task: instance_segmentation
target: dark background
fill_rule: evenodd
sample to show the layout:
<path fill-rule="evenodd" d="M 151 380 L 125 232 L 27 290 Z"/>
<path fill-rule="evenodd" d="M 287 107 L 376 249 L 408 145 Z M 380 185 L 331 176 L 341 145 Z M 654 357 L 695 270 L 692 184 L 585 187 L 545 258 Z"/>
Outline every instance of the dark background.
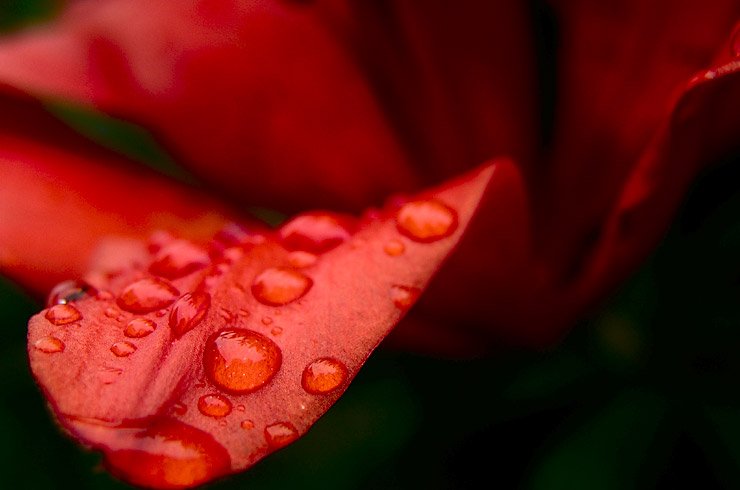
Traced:
<path fill-rule="evenodd" d="M 513 352 L 490 359 L 450 361 L 385 351 L 375 353 L 339 402 L 298 442 L 265 460 L 248 472 L 214 484 L 210 488 L 432 489 L 489 487 L 546 489 L 699 488 L 740 488 L 740 189 L 740 157 L 718 162 L 696 182 L 661 246 L 627 284 L 595 316 L 577 324 L 561 346 L 545 352 Z M 57 430 L 30 375 L 26 358 L 26 321 L 42 306 L 0 277 L 0 311 L 4 320 L 0 343 L 0 487 L 18 489 L 68 488 L 83 489 L 127 488 L 100 468 L 98 455 L 86 452 Z M 53 0 L 0 0 L 0 29 L 10 31 L 54 15 Z M 61 116 L 115 143 L 126 128 L 104 119 L 66 113 Z M 151 156 L 150 148 L 139 140 L 129 152 Z"/>

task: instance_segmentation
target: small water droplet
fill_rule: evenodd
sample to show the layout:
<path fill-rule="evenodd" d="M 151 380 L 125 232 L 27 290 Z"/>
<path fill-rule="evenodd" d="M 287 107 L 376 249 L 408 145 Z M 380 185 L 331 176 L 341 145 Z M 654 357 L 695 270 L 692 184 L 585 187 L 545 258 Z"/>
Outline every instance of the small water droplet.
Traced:
<path fill-rule="evenodd" d="M 131 338 L 140 338 L 148 336 L 155 331 L 157 326 L 155 322 L 146 318 L 139 317 L 131 320 L 124 329 L 124 336 Z"/>
<path fill-rule="evenodd" d="M 297 250 L 319 254 L 326 252 L 336 247 L 349 238 L 352 225 L 349 218 L 318 212 L 301 214 L 289 221 L 280 228 L 279 234 L 286 249 L 293 251 Z"/>
<path fill-rule="evenodd" d="M 126 341 L 120 341 L 113 344 L 110 348 L 111 352 L 118 357 L 127 357 L 135 352 L 138 348 L 133 344 Z"/>
<path fill-rule="evenodd" d="M 428 199 L 405 203 L 398 211 L 396 217 L 398 230 L 403 234 L 413 240 L 424 243 L 429 243 L 452 235 L 457 228 L 458 224 L 457 213 L 450 207 L 435 199 Z"/>
<path fill-rule="evenodd" d="M 273 319 L 271 317 L 267 316 L 266 316 L 262 318 L 261 322 L 265 325 L 269 325 L 273 323 Z"/>
<path fill-rule="evenodd" d="M 113 307 L 108 307 L 104 312 L 105 316 L 114 320 L 118 321 L 122 320 L 123 315 L 121 311 Z"/>
<path fill-rule="evenodd" d="M 240 412 L 245 412 L 246 409 L 244 405 L 242 404 L 240 404 L 236 406 L 235 409 Z"/>
<path fill-rule="evenodd" d="M 291 265 L 296 268 L 306 268 L 312 266 L 317 262 L 318 258 L 317 256 L 311 253 L 302 251 L 293 251 L 288 256 L 288 260 Z"/>
<path fill-rule="evenodd" d="M 53 288 L 49 294 L 47 301 L 47 306 L 59 305 L 77 301 L 89 296 L 95 296 L 97 293 L 95 288 L 83 281 L 75 281 L 71 280 L 62 282 Z"/>
<path fill-rule="evenodd" d="M 389 256 L 394 257 L 402 255 L 405 251 L 405 245 L 399 240 L 394 239 L 385 244 L 384 248 L 384 252 Z"/>
<path fill-rule="evenodd" d="M 150 272 L 156 275 L 171 279 L 175 279 L 183 277 L 207 266 L 210 264 L 210 258 L 204 250 L 189 242 L 184 240 L 174 240 L 166 245 L 160 250 L 149 268 Z"/>
<path fill-rule="evenodd" d="M 281 306 L 292 302 L 302 297 L 309 291 L 313 284 L 313 281 L 302 273 L 295 270 L 284 268 L 271 268 L 264 271 L 256 277 L 252 286 L 252 292 L 256 299 L 264 304 L 272 306 Z"/>
<path fill-rule="evenodd" d="M 169 325 L 175 337 L 180 337 L 194 328 L 202 321 L 208 312 L 211 303 L 211 299 L 208 293 L 196 291 L 192 293 L 187 293 L 177 300 L 171 310 L 169 318 Z"/>
<path fill-rule="evenodd" d="M 227 398 L 219 394 L 209 394 L 200 397 L 198 401 L 198 410 L 204 415 L 215 418 L 220 418 L 226 416 L 232 412 L 232 404 Z"/>
<path fill-rule="evenodd" d="M 275 327 L 271 329 L 271 334 L 274 336 L 278 336 L 282 334 L 283 330 L 281 327 Z"/>
<path fill-rule="evenodd" d="M 295 427 L 290 422 L 280 422 L 267 426 L 264 431 L 265 438 L 269 446 L 274 449 L 281 448 L 295 441 L 298 437 L 298 433 Z"/>
<path fill-rule="evenodd" d="M 106 465 L 128 482 L 135 485 L 148 488 L 192 488 L 210 481 L 219 476 L 231 472 L 231 462 L 228 452 L 210 434 L 171 418 L 161 418 L 154 421 L 149 419 L 142 423 L 143 427 L 136 426 L 136 421 L 111 429 L 114 433 L 105 439 Z"/>
<path fill-rule="evenodd" d="M 420 289 L 406 286 L 395 285 L 390 288 L 390 296 L 395 306 L 401 309 L 408 309 L 417 299 L 420 293 Z"/>
<path fill-rule="evenodd" d="M 247 420 L 243 420 L 240 424 L 240 427 L 245 430 L 250 430 L 254 428 L 254 423 L 252 420 L 246 419 Z"/>
<path fill-rule="evenodd" d="M 188 409 L 187 405 L 183 403 L 179 402 L 176 402 L 172 407 L 172 409 L 173 413 L 179 416 L 182 416 L 186 414 Z"/>
<path fill-rule="evenodd" d="M 105 366 L 102 370 L 98 372 L 97 376 L 101 383 L 106 384 L 111 384 L 118 380 L 119 376 L 122 374 L 123 370 L 119 368 Z"/>
<path fill-rule="evenodd" d="M 51 336 L 47 336 L 39 339 L 34 344 L 34 348 L 42 352 L 50 354 L 63 352 L 65 348 L 65 345 L 63 341 L 55 337 Z"/>
<path fill-rule="evenodd" d="M 223 419 L 219 421 L 219 426 L 224 427 L 226 427 L 228 424 L 227 420 Z"/>
<path fill-rule="evenodd" d="M 140 314 L 152 312 L 166 307 L 173 303 L 179 296 L 179 291 L 171 284 L 167 281 L 155 278 L 146 278 L 135 282 L 126 287 L 118 298 L 117 303 L 124 310 L 134 313 Z"/>
<path fill-rule="evenodd" d="M 48 309 L 45 314 L 45 318 L 51 323 L 55 325 L 65 325 L 79 321 L 82 317 L 79 311 L 73 306 L 69 304 L 57 304 Z"/>
<path fill-rule="evenodd" d="M 325 357 L 316 360 L 311 363 L 304 369 L 302 377 L 302 385 L 305 391 L 312 394 L 326 394 L 334 391 L 344 384 L 348 376 L 348 372 L 346 366 L 335 358 Z"/>
<path fill-rule="evenodd" d="M 273 341 L 261 334 L 250 330 L 235 328 L 226 328 L 212 335 L 206 343 L 204 355 L 204 365 L 206 374 L 215 385 L 228 392 L 239 394 L 253 392 L 268 383 L 278 371 L 282 362 L 282 354 L 279 348 Z"/>
<path fill-rule="evenodd" d="M 239 316 L 240 316 L 243 318 L 247 318 L 252 315 L 251 314 L 248 310 L 241 308 L 238 312 Z"/>

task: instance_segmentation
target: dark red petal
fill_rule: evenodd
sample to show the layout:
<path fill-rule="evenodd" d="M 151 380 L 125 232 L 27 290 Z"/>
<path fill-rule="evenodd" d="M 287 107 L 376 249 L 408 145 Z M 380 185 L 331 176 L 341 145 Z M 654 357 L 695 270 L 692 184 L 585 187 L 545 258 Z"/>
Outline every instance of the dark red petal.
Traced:
<path fill-rule="evenodd" d="M 162 488 L 182 488 L 202 483 L 227 473 L 243 470 L 268 454 L 300 437 L 337 399 L 369 355 L 405 313 L 462 235 L 491 179 L 498 179 L 497 169 L 489 165 L 447 185 L 412 199 L 444 203 L 457 220 L 454 233 L 433 240 L 398 233 L 396 214 L 407 205 L 395 201 L 383 211 L 372 211 L 356 224 L 356 232 L 340 244 L 318 256 L 313 264 L 299 270 L 291 264 L 291 251 L 283 247 L 277 232 L 244 234 L 240 243 L 232 243 L 206 268 L 170 281 L 152 277 L 148 262 L 156 260 L 156 254 L 98 285 L 98 292 L 62 306 L 80 312 L 74 328 L 50 323 L 44 311 L 30 320 L 29 353 L 32 370 L 61 423 L 79 440 L 104 452 L 107 464 L 116 474 L 133 483 Z M 403 240 L 406 249 L 402 255 L 388 255 L 384 246 L 394 240 Z M 267 271 L 284 271 L 291 276 L 276 274 L 255 295 L 253 287 Z M 173 306 L 160 302 L 162 290 L 185 293 Z M 145 313 L 137 305 L 160 303 L 163 309 Z M 130 286 L 147 280 L 147 287 Z M 156 302 L 148 301 L 153 289 Z"/>
<path fill-rule="evenodd" d="M 391 192 L 415 185 L 395 137 L 374 100 L 370 87 L 342 41 L 308 7 L 290 2 L 260 0 L 245 2 L 185 0 L 105 0 L 96 2 L 75 3 L 56 24 L 6 39 L 0 45 L 0 80 L 37 96 L 71 99 L 135 121 L 154 131 L 182 160 L 206 179 L 231 192 L 233 197 L 280 210 L 308 202 L 313 206 L 343 205 L 359 209 Z"/>
<path fill-rule="evenodd" d="M 740 15 L 740 3 L 735 0 L 662 0 L 658 1 L 626 0 L 607 1 L 571 0 L 553 0 L 560 25 L 558 117 L 556 121 L 555 145 L 549 174 L 544 176 L 545 186 L 551 189 L 539 211 L 548 225 L 538 240 L 542 253 L 561 269 L 556 272 L 563 275 L 579 257 L 615 202 L 628 174 L 643 154 L 670 113 L 676 95 L 696 72 L 709 67 L 717 50 L 724 42 Z"/>
<path fill-rule="evenodd" d="M 22 99 L 0 96 L 0 173 L 2 180 L 0 195 L 0 271 L 36 291 L 45 292 L 63 279 L 82 275 L 93 265 L 91 261 L 106 261 L 111 268 L 119 260 L 128 260 L 126 243 L 147 238 L 155 229 L 167 229 L 188 238 L 199 239 L 210 236 L 226 222 L 223 206 L 203 196 L 200 192 L 176 184 L 131 164 L 111 153 L 98 149 L 43 112 L 41 108 Z M 105 244 L 114 245 L 113 253 L 107 255 Z"/>
<path fill-rule="evenodd" d="M 328 21 L 346 37 L 346 43 L 354 48 L 356 57 L 363 65 L 396 129 L 410 149 L 420 174 L 429 179 L 445 178 L 493 157 L 507 155 L 528 166 L 535 156 L 539 132 L 537 84 L 530 10 L 526 2 L 511 0 L 453 2 L 443 0 L 410 0 L 399 2 L 361 2 L 324 0 L 318 3 L 327 10 Z"/>

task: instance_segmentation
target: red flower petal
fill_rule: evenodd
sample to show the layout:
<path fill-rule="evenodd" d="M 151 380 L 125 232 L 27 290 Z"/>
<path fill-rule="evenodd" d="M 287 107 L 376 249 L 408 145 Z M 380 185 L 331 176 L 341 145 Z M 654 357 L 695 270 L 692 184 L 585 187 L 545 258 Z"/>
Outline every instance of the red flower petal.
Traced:
<path fill-rule="evenodd" d="M 179 160 L 193 167 L 203 178 L 231 192 L 232 197 L 281 210 L 308 201 L 315 206 L 343 205 L 360 209 L 394 191 L 412 187 L 415 183 L 405 164 L 404 154 L 375 102 L 371 89 L 340 39 L 305 5 L 267 0 L 240 2 L 221 1 L 107 0 L 74 5 L 56 24 L 5 40 L 0 45 L 0 81 L 38 96 L 50 96 L 79 101 L 135 121 L 152 130 L 175 151 Z"/>
<path fill-rule="evenodd" d="M 205 197 L 199 192 L 176 184 L 141 168 L 131 165 L 115 154 L 97 148 L 49 116 L 38 106 L 24 99 L 0 96 L 0 172 L 2 183 L 0 193 L 0 271 L 37 291 L 48 291 L 53 285 L 70 276 L 80 276 L 91 267 L 93 260 L 119 260 L 123 257 L 101 255 L 100 245 L 104 242 L 146 239 L 155 229 L 163 228 L 194 239 L 210 236 L 226 222 L 222 205 Z M 119 247 L 116 252 L 121 255 L 123 249 Z"/>
<path fill-rule="evenodd" d="M 370 213 L 358 224 L 356 232 L 339 245 L 319 256 L 314 264 L 299 270 L 290 265 L 291 252 L 281 245 L 279 233 L 251 234 L 214 256 L 212 265 L 171 281 L 152 277 L 147 263 L 136 264 L 97 287 L 99 292 L 64 305 L 80 312 L 74 327 L 51 324 L 44 313 L 35 316 L 29 324 L 29 352 L 32 369 L 61 423 L 79 440 L 103 451 L 111 471 L 130 482 L 160 488 L 189 487 L 250 466 L 264 456 L 298 438 L 334 403 L 373 349 L 403 315 L 463 233 L 491 177 L 495 181 L 499 172 L 490 166 L 400 206 Z M 444 204 L 459 224 L 454 231 L 431 242 L 427 236 L 400 235 L 395 216 L 420 201 L 431 200 Z M 402 256 L 387 255 L 383 247 L 392 240 L 403 240 L 407 249 Z M 142 336 L 129 334 L 132 324 L 157 326 Z M 172 290 L 185 294 L 165 316 Z M 265 280 L 265 271 L 287 271 Z M 253 286 L 260 283 L 259 295 Z M 135 286 L 148 280 L 146 287 Z"/>

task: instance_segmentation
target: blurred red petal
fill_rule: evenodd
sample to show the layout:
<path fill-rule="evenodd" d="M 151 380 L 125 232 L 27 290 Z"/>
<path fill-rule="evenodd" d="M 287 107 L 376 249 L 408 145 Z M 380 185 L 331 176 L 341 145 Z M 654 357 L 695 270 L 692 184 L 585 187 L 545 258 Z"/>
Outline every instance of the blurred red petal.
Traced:
<path fill-rule="evenodd" d="M 150 276 L 146 260 L 97 285 L 100 291 L 51 308 L 29 321 L 29 352 L 32 369 L 61 423 L 80 441 L 103 451 L 111 471 L 132 483 L 159 488 L 181 488 L 200 484 L 225 474 L 243 470 L 302 435 L 336 401 L 368 356 L 406 311 L 462 235 L 492 177 L 496 181 L 498 173 L 490 165 L 435 190 L 416 196 L 412 202 L 428 200 L 445 204 L 458 221 L 454 233 L 433 241 L 400 235 L 395 214 L 409 205 L 392 203 L 385 211 L 370 213 L 358 223 L 357 231 L 337 246 L 321 254 L 314 264 L 299 270 L 290 264 L 291 252 L 282 246 L 278 233 L 244 234 L 240 242 L 215 255 L 209 267 L 170 282 Z M 403 240 L 406 248 L 403 255 L 390 255 L 384 250 L 388 241 Z M 70 317 L 70 308 L 77 309 L 81 318 L 73 324 L 52 320 Z M 178 294 L 185 294 L 172 305 L 168 318 L 165 310 Z M 265 280 L 266 271 L 282 271 Z"/>
<path fill-rule="evenodd" d="M 245 2 L 229 1 L 107 0 L 75 3 L 57 23 L 4 40 L 0 46 L 0 80 L 35 95 L 71 99 L 135 121 L 153 130 L 179 157 L 205 179 L 227 190 L 237 199 L 281 209 L 296 208 L 308 202 L 314 206 L 339 205 L 359 209 L 392 191 L 410 188 L 416 184 L 405 162 L 405 157 L 359 68 L 342 42 L 311 8 L 297 3 L 262 0 Z"/>
<path fill-rule="evenodd" d="M 94 146 L 45 113 L 41 107 L 19 98 L 0 97 L 0 107 L 4 114 L 0 121 L 0 216 L 0 271 L 37 292 L 44 292 L 63 279 L 80 276 L 91 267 L 93 260 L 114 261 L 125 258 L 100 256 L 102 242 L 144 239 L 156 229 L 166 229 L 195 239 L 211 235 L 226 221 L 223 206 L 210 200 L 194 190 L 181 186 L 125 161 L 119 157 Z"/>
<path fill-rule="evenodd" d="M 673 101 L 683 85 L 698 71 L 708 67 L 740 15 L 740 4 L 735 0 L 666 0 L 647 2 L 640 0 L 621 0 L 604 2 L 553 0 L 560 24 L 558 119 L 556 123 L 555 144 L 546 186 L 550 188 L 549 195 L 543 196 L 540 211 L 546 225 L 540 236 L 542 251 L 558 269 L 554 274 L 565 274 L 592 243 L 593 236 L 615 202 L 627 176 L 649 146 L 671 111 Z"/>

